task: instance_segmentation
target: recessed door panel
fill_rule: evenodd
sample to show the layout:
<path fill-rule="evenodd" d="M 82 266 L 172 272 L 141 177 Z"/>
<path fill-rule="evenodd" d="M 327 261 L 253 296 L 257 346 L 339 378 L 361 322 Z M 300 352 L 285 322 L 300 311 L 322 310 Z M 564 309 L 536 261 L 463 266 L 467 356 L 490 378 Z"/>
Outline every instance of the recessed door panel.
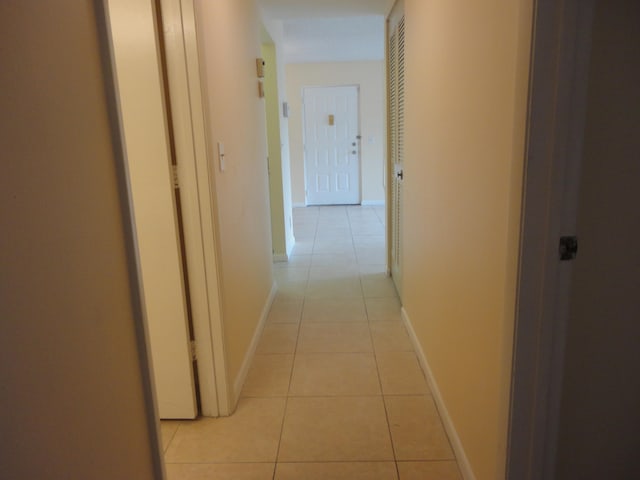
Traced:
<path fill-rule="evenodd" d="M 308 205 L 360 204 L 360 155 L 358 87 L 354 86 L 338 87 L 305 88 L 304 93 L 305 170 L 307 197 L 306 201 Z"/>

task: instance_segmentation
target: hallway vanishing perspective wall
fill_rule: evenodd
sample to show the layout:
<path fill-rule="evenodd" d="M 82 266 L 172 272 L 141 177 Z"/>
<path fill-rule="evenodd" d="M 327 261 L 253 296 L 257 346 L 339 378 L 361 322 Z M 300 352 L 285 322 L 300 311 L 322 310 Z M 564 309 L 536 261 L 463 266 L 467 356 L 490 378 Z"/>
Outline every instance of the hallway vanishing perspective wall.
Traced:
<path fill-rule="evenodd" d="M 515 297 L 528 84 L 528 67 L 533 3 L 529 0 L 494 2 L 490 8 L 483 2 L 465 2 L 405 0 L 406 28 L 406 156 L 404 165 L 403 270 L 403 304 L 421 345 L 451 423 L 467 458 L 463 460 L 479 480 L 503 478 L 505 465 Z"/>
<path fill-rule="evenodd" d="M 262 314 L 268 306 L 272 285 L 272 259 L 267 162 L 266 120 L 264 110 L 264 99 L 259 98 L 255 59 L 261 57 L 260 17 L 254 1 L 237 1 L 213 2 L 199 0 L 195 2 L 203 72 L 203 83 L 206 95 L 211 160 L 216 193 L 220 248 L 223 315 L 229 384 L 232 392 L 243 367 Z M 225 169 L 221 170 L 217 154 L 217 142 L 224 143 Z"/>

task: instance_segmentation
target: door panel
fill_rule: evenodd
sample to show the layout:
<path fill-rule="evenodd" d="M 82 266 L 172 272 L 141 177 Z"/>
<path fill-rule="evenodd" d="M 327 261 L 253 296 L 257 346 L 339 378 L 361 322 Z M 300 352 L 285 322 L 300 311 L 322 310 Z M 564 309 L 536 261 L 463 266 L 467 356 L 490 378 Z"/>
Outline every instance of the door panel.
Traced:
<path fill-rule="evenodd" d="M 392 12 L 389 21 L 388 54 L 389 138 L 390 169 L 391 175 L 391 203 L 390 208 L 391 224 L 390 244 L 391 275 L 399 295 L 402 296 L 402 214 L 404 170 L 404 150 L 405 74 L 404 50 L 405 38 L 404 16 L 401 3 Z"/>
<path fill-rule="evenodd" d="M 170 164 L 171 160 L 164 104 L 164 95 L 156 46 L 155 13 L 151 2 L 147 0 L 109 0 L 108 5 L 123 135 L 124 139 L 134 216 L 139 265 L 158 405 L 161 418 L 194 418 L 197 412 L 182 264 L 175 200 Z"/>
<path fill-rule="evenodd" d="M 345 87 L 305 88 L 304 94 L 305 171 L 307 196 L 306 201 L 308 205 L 360 204 L 360 173 L 359 110 L 358 87 L 347 86 Z"/>

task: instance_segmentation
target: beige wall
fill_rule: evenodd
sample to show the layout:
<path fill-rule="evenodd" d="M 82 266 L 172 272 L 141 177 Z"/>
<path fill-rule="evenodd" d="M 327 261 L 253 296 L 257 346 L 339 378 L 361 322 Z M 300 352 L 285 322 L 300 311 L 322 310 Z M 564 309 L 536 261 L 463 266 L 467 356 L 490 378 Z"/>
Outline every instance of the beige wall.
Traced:
<path fill-rule="evenodd" d="M 587 114 L 577 230 L 581 248 L 574 263 L 561 410 L 557 478 L 571 480 L 640 478 L 639 438 L 640 412 L 640 350 L 640 305 L 638 301 L 638 286 L 640 282 L 640 251 L 637 246 L 640 235 L 639 195 L 640 163 L 640 98 L 638 91 L 640 64 L 637 48 L 640 43 L 640 4 L 633 0 L 599 1 L 596 5 L 593 28 L 591 65 L 588 80 Z"/>
<path fill-rule="evenodd" d="M 256 70 L 256 58 L 261 57 L 260 24 L 258 12 L 252 0 L 229 0 L 214 2 L 199 0 L 195 2 L 203 78 L 207 106 L 209 151 L 215 184 L 220 246 L 223 316 L 230 389 L 239 374 L 272 288 L 272 255 L 268 193 L 266 126 L 264 99 L 258 98 L 258 80 Z M 217 142 L 224 142 L 227 169 L 222 173 L 218 167 Z"/>
<path fill-rule="evenodd" d="M 349 62 L 327 63 L 291 64 L 286 66 L 287 95 L 290 107 L 289 127 L 290 133 L 291 179 L 294 205 L 305 205 L 302 99 L 302 91 L 304 87 L 355 85 L 360 86 L 360 126 L 362 138 L 361 147 L 361 196 L 363 203 L 383 203 L 385 198 L 384 162 L 386 149 L 385 124 L 385 66 L 383 61 Z"/>
<path fill-rule="evenodd" d="M 532 8 L 529 0 L 516 1 L 468 2 L 405 0 L 407 38 L 406 57 L 406 142 L 404 216 L 403 304 L 423 349 L 451 419 L 475 476 L 480 480 L 500 479 L 504 474 L 514 313 L 515 278 L 517 262 L 529 50 Z"/>
<path fill-rule="evenodd" d="M 0 41 L 11 48 L 0 49 L 0 143 L 4 151 L 0 179 L 0 406 L 0 477 L 10 479 L 44 478 L 139 479 L 159 478 L 159 469 L 154 473 L 154 457 L 161 466 L 147 414 L 151 391 L 145 385 L 136 339 L 136 324 L 141 321 L 135 310 L 126 250 L 131 238 L 125 232 L 117 181 L 116 156 L 112 147 L 93 1 L 44 1 L 0 2 Z"/>

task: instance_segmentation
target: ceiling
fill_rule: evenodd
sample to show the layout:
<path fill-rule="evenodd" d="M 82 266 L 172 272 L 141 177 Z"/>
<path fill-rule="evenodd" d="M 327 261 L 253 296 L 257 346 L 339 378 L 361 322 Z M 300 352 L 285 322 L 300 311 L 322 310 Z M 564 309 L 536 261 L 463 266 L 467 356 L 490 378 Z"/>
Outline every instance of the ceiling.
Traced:
<path fill-rule="evenodd" d="M 395 0 L 257 0 L 263 11 L 265 18 L 271 22 L 277 22 L 281 27 L 284 57 L 285 63 L 380 60 L 384 58 L 384 25 L 385 19 Z"/>

